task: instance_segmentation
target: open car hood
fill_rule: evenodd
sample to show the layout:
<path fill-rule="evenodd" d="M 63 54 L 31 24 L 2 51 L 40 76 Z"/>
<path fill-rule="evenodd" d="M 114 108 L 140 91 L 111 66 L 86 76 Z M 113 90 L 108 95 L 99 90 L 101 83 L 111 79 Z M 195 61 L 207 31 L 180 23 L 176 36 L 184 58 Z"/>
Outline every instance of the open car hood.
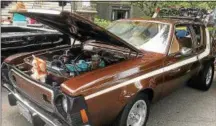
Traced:
<path fill-rule="evenodd" d="M 34 19 L 55 29 L 76 39 L 80 41 L 80 42 L 84 42 L 87 40 L 92 40 L 101 41 L 104 43 L 111 45 L 115 45 L 127 48 L 138 53 L 139 52 L 141 51 L 137 49 L 137 48 L 126 42 L 120 38 L 103 28 L 80 16 L 76 14 L 64 11 L 63 12 L 52 10 L 29 9 L 27 9 L 23 10 L 9 11 L 12 13 L 18 13 Z"/>

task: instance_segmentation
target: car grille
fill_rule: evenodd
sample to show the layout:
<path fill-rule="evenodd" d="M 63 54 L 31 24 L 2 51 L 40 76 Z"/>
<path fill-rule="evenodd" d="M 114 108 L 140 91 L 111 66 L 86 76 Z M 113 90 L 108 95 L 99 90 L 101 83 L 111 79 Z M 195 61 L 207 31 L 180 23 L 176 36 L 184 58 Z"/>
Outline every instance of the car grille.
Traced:
<path fill-rule="evenodd" d="M 13 70 L 11 70 L 9 76 L 10 80 L 13 85 L 17 90 L 19 93 L 26 97 L 33 102 L 34 102 L 46 110 L 50 112 L 54 112 L 55 108 L 53 104 L 54 93 L 53 92 L 51 89 L 31 80 L 23 75 Z"/>

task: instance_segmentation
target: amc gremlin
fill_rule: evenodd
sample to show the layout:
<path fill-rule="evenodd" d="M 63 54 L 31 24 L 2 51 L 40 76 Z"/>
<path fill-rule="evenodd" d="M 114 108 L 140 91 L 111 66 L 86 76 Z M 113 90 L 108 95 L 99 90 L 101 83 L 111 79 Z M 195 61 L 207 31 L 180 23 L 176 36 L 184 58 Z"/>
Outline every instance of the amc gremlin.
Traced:
<path fill-rule="evenodd" d="M 66 36 L 71 37 L 73 41 L 51 48 L 27 53 L 23 53 L 10 56 L 5 59 L 2 65 L 2 85 L 9 90 L 8 100 L 11 106 L 17 105 L 22 113 L 29 121 L 35 125 L 72 126 L 92 125 L 95 126 L 114 125 L 125 126 L 145 126 L 148 118 L 150 105 L 154 102 L 167 95 L 182 85 L 187 84 L 193 87 L 206 91 L 211 87 L 214 73 L 214 61 L 215 49 L 211 41 L 209 31 L 202 21 L 198 20 L 183 18 L 166 18 L 144 19 L 139 18 L 133 19 L 124 19 L 113 22 L 108 28 L 104 29 L 74 13 L 53 11 L 35 10 L 21 10 L 16 12 L 34 19 L 57 30 Z"/>

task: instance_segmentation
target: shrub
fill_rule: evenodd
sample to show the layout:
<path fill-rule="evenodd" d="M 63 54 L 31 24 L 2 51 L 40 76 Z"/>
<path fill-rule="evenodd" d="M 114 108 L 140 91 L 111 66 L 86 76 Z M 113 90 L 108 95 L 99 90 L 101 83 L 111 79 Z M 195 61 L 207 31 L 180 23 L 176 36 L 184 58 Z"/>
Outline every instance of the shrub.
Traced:
<path fill-rule="evenodd" d="M 216 38 L 216 27 L 208 27 L 209 30 L 211 34 L 215 34 L 212 36 Z"/>
<path fill-rule="evenodd" d="M 104 28 L 105 28 L 112 22 L 104 19 L 101 19 L 97 17 L 95 18 L 94 19 L 94 23 Z"/>

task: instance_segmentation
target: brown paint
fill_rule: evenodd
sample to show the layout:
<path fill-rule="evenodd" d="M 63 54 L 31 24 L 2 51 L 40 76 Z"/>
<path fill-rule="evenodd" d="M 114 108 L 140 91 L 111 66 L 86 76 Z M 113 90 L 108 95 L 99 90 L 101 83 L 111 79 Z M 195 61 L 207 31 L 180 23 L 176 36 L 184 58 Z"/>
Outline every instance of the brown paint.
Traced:
<path fill-rule="evenodd" d="M 27 95 L 30 99 L 31 100 L 36 103 L 41 105 L 43 107 L 48 109 L 46 110 L 52 111 L 53 107 L 52 104 L 53 100 L 52 96 L 53 98 L 52 92 L 49 91 L 43 88 L 42 89 L 40 85 L 36 83 L 36 84 L 31 83 L 29 80 L 18 75 L 14 72 L 12 72 L 12 76 L 14 76 L 15 80 L 15 86 L 17 86 L 17 88 L 22 89 L 18 91 L 21 91 Z"/>
<path fill-rule="evenodd" d="M 200 64 L 198 60 L 197 62 L 185 65 L 174 70 L 150 77 L 120 88 L 111 91 L 96 97 L 86 100 L 88 107 L 88 111 L 90 115 L 90 118 L 95 126 L 100 126 L 112 121 L 115 119 L 127 103 L 136 96 L 136 94 L 147 89 L 153 90 L 153 101 L 156 101 L 162 97 L 167 95 L 186 81 L 193 75 L 199 71 Z M 68 95 L 75 96 L 80 95 L 87 96 L 102 90 L 147 73 L 176 63 L 183 60 L 187 59 L 197 54 L 195 52 L 192 56 L 186 57 L 178 57 L 178 53 L 174 54 L 168 54 L 169 49 L 167 49 L 167 54 L 165 55 L 150 52 L 140 51 L 143 53 L 138 57 L 134 57 L 130 59 L 107 67 L 95 70 L 67 80 L 61 86 L 61 91 Z M 47 95 L 49 100 L 51 101 L 51 94 L 43 89 L 33 85 L 21 77 L 14 74 L 17 80 L 17 84 L 22 90 L 28 94 L 34 99 L 40 103 L 45 103 L 41 98 L 41 94 L 44 93 Z M 171 21 L 154 19 L 156 20 L 165 22 L 172 23 L 172 36 L 174 33 L 174 24 L 187 24 L 194 23 L 191 21 L 183 21 L 175 20 Z M 16 57 L 12 57 L 11 64 L 19 64 L 19 60 L 25 57 L 35 53 L 40 53 L 48 50 L 43 50 L 45 51 L 36 52 L 26 55 Z M 172 42 L 177 40 L 171 36 L 169 42 L 170 47 Z M 140 84 L 142 87 L 141 89 L 137 88 L 136 83 Z M 202 48 L 198 51 L 202 52 L 204 48 Z M 112 48 L 122 50 L 117 47 Z M 51 104 L 46 105 L 51 107 Z M 137 18 L 132 20 L 138 20 Z"/>

